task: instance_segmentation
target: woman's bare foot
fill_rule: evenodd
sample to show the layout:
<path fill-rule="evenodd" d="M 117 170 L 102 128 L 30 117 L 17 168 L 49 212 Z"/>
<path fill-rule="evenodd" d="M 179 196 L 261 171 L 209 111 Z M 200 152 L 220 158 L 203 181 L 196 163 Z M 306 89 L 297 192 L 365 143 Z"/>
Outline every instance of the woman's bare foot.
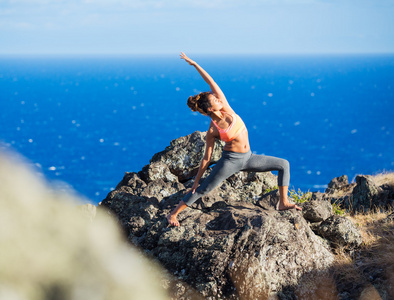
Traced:
<path fill-rule="evenodd" d="M 281 211 L 285 210 L 294 209 L 301 211 L 303 209 L 295 204 L 279 204 L 278 210 Z"/>
<path fill-rule="evenodd" d="M 172 226 L 179 227 L 180 225 L 179 221 L 178 221 L 176 216 L 175 216 L 170 213 L 170 214 L 167 215 L 167 220 L 170 226 Z"/>

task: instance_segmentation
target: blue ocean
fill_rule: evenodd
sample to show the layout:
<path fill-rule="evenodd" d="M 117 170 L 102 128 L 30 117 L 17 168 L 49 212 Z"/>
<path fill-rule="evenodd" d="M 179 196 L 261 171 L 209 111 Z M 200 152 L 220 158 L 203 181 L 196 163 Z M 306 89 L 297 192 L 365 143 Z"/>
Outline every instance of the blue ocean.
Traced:
<path fill-rule="evenodd" d="M 106 197 L 122 178 L 125 172 L 139 171 L 155 153 L 163 150 L 174 139 L 194 132 L 207 130 L 210 119 L 190 111 L 186 104 L 188 96 L 207 90 L 207 86 L 196 71 L 176 55 L 170 56 L 68 56 L 0 57 L 0 150 L 12 150 L 26 157 L 32 167 L 55 186 L 74 190 L 89 202 L 96 204 Z M 331 179 L 346 174 L 352 181 L 357 174 L 373 174 L 394 169 L 394 55 L 237 56 L 192 56 L 195 60 L 208 71 L 222 89 L 234 110 L 242 117 L 248 128 L 252 151 L 258 154 L 272 155 L 289 160 L 291 167 L 291 189 L 306 191 L 324 191 Z"/>

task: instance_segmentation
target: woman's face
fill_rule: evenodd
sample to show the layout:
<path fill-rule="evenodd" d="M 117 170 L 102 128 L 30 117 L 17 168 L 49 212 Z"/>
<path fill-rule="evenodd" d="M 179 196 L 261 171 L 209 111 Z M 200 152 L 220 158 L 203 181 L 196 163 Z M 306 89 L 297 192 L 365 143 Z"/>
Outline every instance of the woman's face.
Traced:
<path fill-rule="evenodd" d="M 212 94 L 210 94 L 208 98 L 211 106 L 209 109 L 209 110 L 214 111 L 220 111 L 223 107 L 222 102 Z"/>

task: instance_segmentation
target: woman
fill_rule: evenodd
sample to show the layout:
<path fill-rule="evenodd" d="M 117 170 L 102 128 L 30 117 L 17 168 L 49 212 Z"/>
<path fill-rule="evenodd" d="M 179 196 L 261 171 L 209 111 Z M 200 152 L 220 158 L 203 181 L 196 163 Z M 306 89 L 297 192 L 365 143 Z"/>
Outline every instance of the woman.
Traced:
<path fill-rule="evenodd" d="M 274 171 L 278 171 L 278 182 L 280 197 L 279 210 L 293 209 L 302 210 L 297 205 L 289 203 L 287 196 L 290 174 L 288 161 L 278 158 L 262 155 L 256 155 L 251 153 L 248 137 L 248 132 L 242 120 L 233 110 L 227 101 L 225 96 L 219 87 L 206 71 L 202 68 L 194 61 L 181 52 L 181 58 L 191 65 L 195 67 L 206 83 L 210 86 L 211 92 L 204 92 L 194 96 L 190 96 L 187 102 L 192 111 L 197 111 L 211 118 L 211 122 L 206 137 L 206 149 L 193 185 L 191 190 L 171 213 L 167 217 L 169 224 L 173 226 L 180 226 L 177 216 L 180 212 L 213 189 L 230 176 L 239 171 L 252 171 L 257 172 Z M 210 174 L 199 187 L 199 181 L 209 165 L 214 147 L 215 139 L 226 141 L 221 158 L 213 168 Z"/>

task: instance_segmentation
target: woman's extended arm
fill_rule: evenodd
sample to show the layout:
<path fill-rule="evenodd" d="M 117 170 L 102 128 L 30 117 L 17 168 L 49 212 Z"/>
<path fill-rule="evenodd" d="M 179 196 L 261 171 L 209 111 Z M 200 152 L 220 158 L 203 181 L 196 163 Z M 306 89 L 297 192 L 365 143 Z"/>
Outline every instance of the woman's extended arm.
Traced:
<path fill-rule="evenodd" d="M 199 65 L 188 57 L 182 52 L 181 53 L 181 59 L 183 59 L 188 63 L 196 68 L 196 69 L 204 80 L 210 87 L 211 90 L 215 96 L 217 98 L 222 101 L 224 107 L 233 112 L 224 94 L 220 88 L 209 74 Z"/>
<path fill-rule="evenodd" d="M 194 193 L 197 188 L 199 184 L 199 181 L 204 173 L 208 167 L 210 163 L 214 147 L 215 142 L 215 138 L 212 127 L 210 127 L 207 133 L 206 138 L 206 147 L 204 156 L 200 164 L 200 166 L 193 185 L 192 189 L 192 193 Z"/>

